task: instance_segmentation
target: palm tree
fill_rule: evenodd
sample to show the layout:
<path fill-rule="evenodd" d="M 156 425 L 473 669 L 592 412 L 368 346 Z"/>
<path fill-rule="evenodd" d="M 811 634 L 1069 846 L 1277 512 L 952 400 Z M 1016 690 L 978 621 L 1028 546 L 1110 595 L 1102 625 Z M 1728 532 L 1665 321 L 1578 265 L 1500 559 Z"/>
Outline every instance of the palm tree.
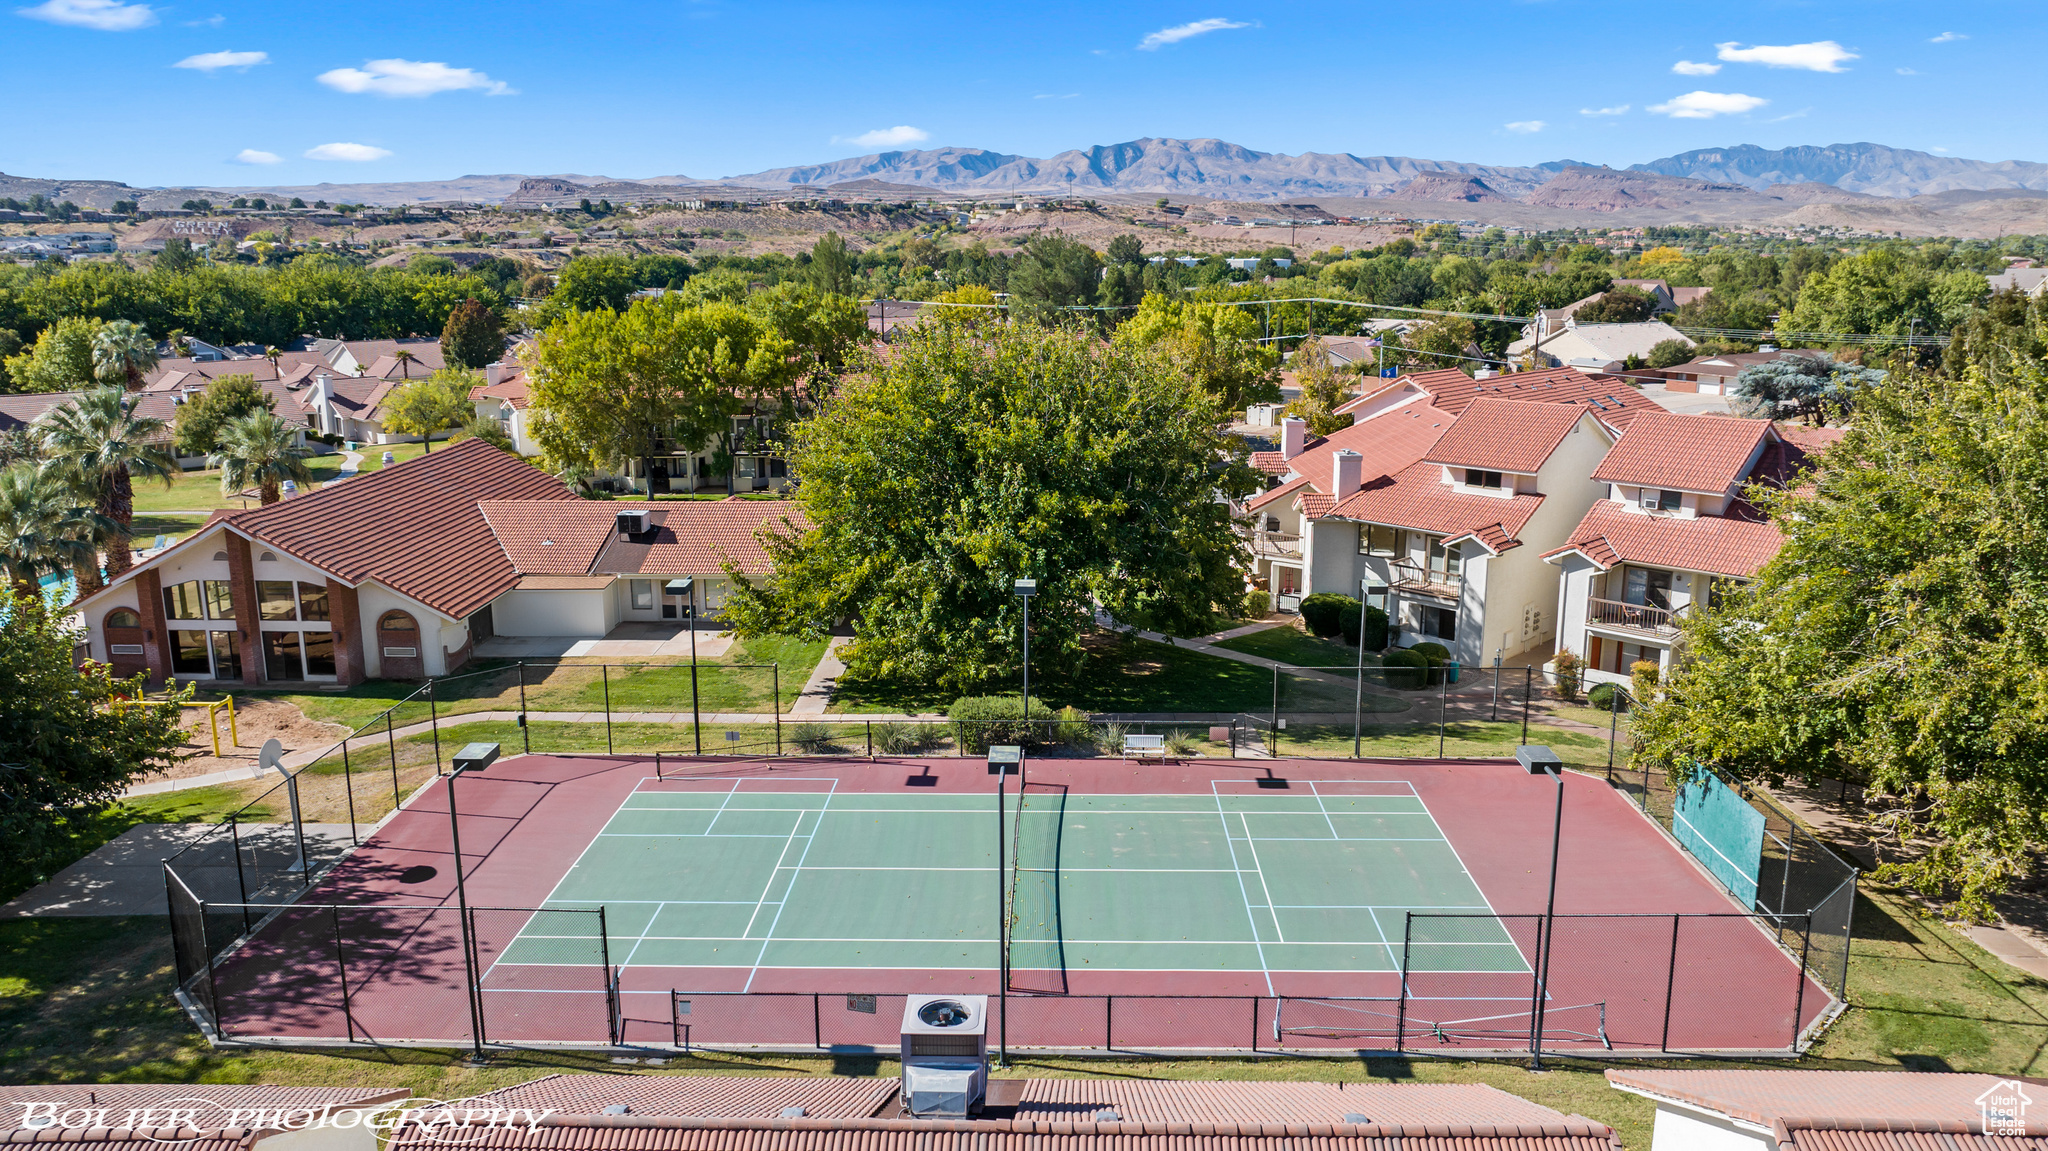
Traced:
<path fill-rule="evenodd" d="M 129 320 L 117 320 L 104 324 L 92 339 L 92 355 L 96 374 L 104 381 L 122 380 L 129 391 L 141 391 L 146 375 L 157 366 L 159 359 L 156 342 L 141 325 Z"/>
<path fill-rule="evenodd" d="M 275 346 L 266 346 L 262 355 L 271 363 L 274 378 L 281 378 L 279 371 L 279 363 L 283 352 Z"/>
<path fill-rule="evenodd" d="M 132 566 L 129 538 L 133 515 L 133 478 L 161 479 L 168 489 L 179 466 L 164 445 L 169 436 L 166 421 L 134 416 L 134 400 L 118 386 L 103 386 L 52 412 L 44 438 L 49 458 L 66 464 L 93 500 L 97 513 L 112 522 L 112 529 L 105 535 L 107 575 L 118 575 Z M 81 595 L 102 587 L 97 564 L 83 565 L 78 572 Z"/>
<path fill-rule="evenodd" d="M 406 349 L 400 349 L 394 352 L 394 359 L 401 368 L 402 378 L 409 379 L 409 365 L 416 360 L 415 355 Z"/>
<path fill-rule="evenodd" d="M 15 595 L 39 595 L 41 575 L 70 568 L 81 574 L 98 566 L 93 536 L 113 526 L 82 500 L 75 479 L 62 464 L 47 461 L 39 463 L 20 462 L 0 472 L 0 564 Z"/>
<path fill-rule="evenodd" d="M 271 412 L 261 411 L 225 423 L 220 431 L 216 450 L 208 456 L 208 465 L 220 468 L 222 494 L 232 494 L 254 484 L 259 488 L 261 505 L 279 503 L 282 483 L 288 480 L 304 485 L 312 483 L 312 473 L 303 460 L 312 452 L 297 441 L 300 428 Z"/>

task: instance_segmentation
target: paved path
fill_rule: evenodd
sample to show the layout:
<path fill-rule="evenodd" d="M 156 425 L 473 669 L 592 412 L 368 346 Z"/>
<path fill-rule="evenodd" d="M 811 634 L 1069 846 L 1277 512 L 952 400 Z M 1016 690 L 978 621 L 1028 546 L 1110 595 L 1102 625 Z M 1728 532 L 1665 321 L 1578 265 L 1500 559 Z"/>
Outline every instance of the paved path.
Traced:
<path fill-rule="evenodd" d="M 343 462 L 334 480 L 329 483 L 337 483 L 355 477 L 359 472 L 359 468 L 365 457 L 362 453 L 351 451 L 343 451 Z"/>
<path fill-rule="evenodd" d="M 180 860 L 180 871 L 210 898 L 234 900 L 239 889 L 230 837 L 216 834 L 217 824 L 143 824 L 131 829 L 0 908 L 0 919 L 36 916 L 77 917 L 83 916 L 162 915 L 167 911 L 163 860 L 210 835 L 214 839 Z M 244 824 L 240 831 L 241 848 L 250 857 L 267 861 L 276 876 L 297 854 L 296 838 L 287 824 Z M 316 872 L 352 847 L 349 824 L 304 824 L 307 853 Z M 252 892 L 251 902 L 274 898 L 280 893 Z"/>
<path fill-rule="evenodd" d="M 851 637 L 834 636 L 829 638 L 826 648 L 799 696 L 789 709 L 788 714 L 795 716 L 824 716 L 833 690 L 839 677 L 846 669 L 838 654 L 839 650 Z"/>

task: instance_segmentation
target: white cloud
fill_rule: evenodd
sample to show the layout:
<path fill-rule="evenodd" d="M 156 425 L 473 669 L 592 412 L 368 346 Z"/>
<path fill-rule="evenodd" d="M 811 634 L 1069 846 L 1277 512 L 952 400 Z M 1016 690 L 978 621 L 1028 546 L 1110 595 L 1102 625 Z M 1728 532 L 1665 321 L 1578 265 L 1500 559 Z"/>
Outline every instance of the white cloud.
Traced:
<path fill-rule="evenodd" d="M 223 25 L 227 19 L 220 13 L 207 18 L 184 22 L 185 27 L 218 27 Z"/>
<path fill-rule="evenodd" d="M 173 67 L 211 72 L 225 68 L 244 70 L 252 66 L 270 62 L 267 53 L 262 51 L 221 51 L 193 55 L 174 63 Z"/>
<path fill-rule="evenodd" d="M 1895 70 L 1897 75 L 1908 76 L 1912 76 L 1920 74 L 1916 70 L 1908 67 L 1900 67 Z"/>
<path fill-rule="evenodd" d="M 1840 65 L 1845 61 L 1859 58 L 1857 54 L 1848 51 L 1835 41 L 1827 40 L 1810 43 L 1789 45 L 1759 45 L 1748 48 L 1738 47 L 1739 42 L 1717 43 L 1717 57 L 1724 61 L 1759 64 L 1775 68 L 1784 68 L 1836 73 L 1846 71 Z"/>
<path fill-rule="evenodd" d="M 146 4 L 124 4 L 116 0 L 47 0 L 33 7 L 17 9 L 19 15 L 52 23 L 110 31 L 129 31 L 153 25 L 159 21 L 155 11 Z"/>
<path fill-rule="evenodd" d="M 908 125 L 899 125 L 893 127 L 873 130 L 851 137 L 833 137 L 832 143 L 850 143 L 866 147 L 895 148 L 928 140 L 931 136 L 927 131 Z"/>
<path fill-rule="evenodd" d="M 1707 62 L 1696 62 L 1688 60 L 1682 60 L 1675 63 L 1671 70 L 1674 74 L 1700 76 L 1717 74 L 1721 69 L 1723 65 Z"/>
<path fill-rule="evenodd" d="M 1050 99 L 1063 100 L 1077 98 L 1080 93 L 1068 93 L 1066 94 L 1036 94 L 1032 98 L 1036 100 L 1046 100 Z"/>
<path fill-rule="evenodd" d="M 1506 130 L 1520 134 L 1532 134 L 1540 132 L 1547 126 L 1543 120 L 1511 121 L 1503 125 Z"/>
<path fill-rule="evenodd" d="M 1944 43 L 1969 39 L 1969 35 L 1950 31 L 1946 31 L 1930 39 L 1929 43 Z"/>
<path fill-rule="evenodd" d="M 1930 150 L 1935 153 L 1947 153 L 1950 149 L 1943 147 L 1931 147 Z"/>
<path fill-rule="evenodd" d="M 1764 123 L 1779 123 L 1806 117 L 1812 110 L 1810 106 L 1791 113 L 1767 119 Z"/>
<path fill-rule="evenodd" d="M 367 93 L 390 97 L 424 97 L 441 92 L 476 89 L 494 96 L 517 94 L 508 85 L 474 69 L 453 67 L 442 62 L 422 62 L 394 58 L 367 61 L 364 68 L 339 68 L 320 74 L 317 78 L 320 83 L 340 91 L 355 94 Z"/>
<path fill-rule="evenodd" d="M 1632 108 L 1629 103 L 1616 106 L 1601 108 L 1581 108 L 1580 114 L 1586 116 L 1617 116 L 1625 114 Z"/>
<path fill-rule="evenodd" d="M 281 163 L 281 157 L 274 153 L 253 149 L 244 149 L 235 156 L 235 162 L 243 164 L 262 165 Z"/>
<path fill-rule="evenodd" d="M 317 160 L 361 162 L 373 161 L 393 155 L 388 149 L 358 143 L 336 142 L 319 145 L 306 151 L 304 157 Z"/>
<path fill-rule="evenodd" d="M 1695 91 L 1674 98 L 1663 104 L 1649 106 L 1647 110 L 1652 113 L 1686 119 L 1709 119 L 1719 115 L 1745 113 L 1767 104 L 1767 99 L 1736 93 L 1718 93 L 1703 91 Z"/>
<path fill-rule="evenodd" d="M 1150 51 L 1194 37 L 1216 31 L 1244 28 L 1250 26 L 1247 22 L 1236 22 L 1221 18 L 1209 18 L 1163 29 L 1147 34 L 1137 45 L 1138 50 Z"/>

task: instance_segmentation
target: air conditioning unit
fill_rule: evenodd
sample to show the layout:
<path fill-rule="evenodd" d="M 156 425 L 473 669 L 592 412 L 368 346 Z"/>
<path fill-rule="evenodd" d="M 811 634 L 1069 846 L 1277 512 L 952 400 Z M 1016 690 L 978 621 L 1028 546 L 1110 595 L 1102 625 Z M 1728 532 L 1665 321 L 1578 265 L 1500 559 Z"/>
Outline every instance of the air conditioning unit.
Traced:
<path fill-rule="evenodd" d="M 622 535 L 628 536 L 637 535 L 647 530 L 648 514 L 645 510 L 619 511 L 616 516 L 617 531 Z"/>
<path fill-rule="evenodd" d="M 901 1028 L 902 1105 L 913 1117 L 964 1118 L 982 1108 L 987 1087 L 987 996 L 983 995 L 907 995 Z"/>
<path fill-rule="evenodd" d="M 1640 490 L 1639 505 L 1647 509 L 1656 510 L 1660 505 L 1660 491 L 1645 488 Z"/>

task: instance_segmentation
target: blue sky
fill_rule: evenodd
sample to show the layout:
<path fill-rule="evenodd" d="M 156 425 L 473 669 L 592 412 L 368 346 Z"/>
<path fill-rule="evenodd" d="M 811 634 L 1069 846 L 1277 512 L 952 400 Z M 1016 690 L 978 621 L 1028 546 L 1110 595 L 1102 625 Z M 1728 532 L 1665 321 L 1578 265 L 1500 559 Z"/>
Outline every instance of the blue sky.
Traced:
<path fill-rule="evenodd" d="M 1872 141 L 1980 159 L 2048 160 L 2048 125 L 2038 114 L 2048 81 L 2031 63 L 2048 45 L 2048 7 L 2035 2 L 1608 2 L 1254 3 L 1247 0 L 1004 4 L 818 3 L 742 0 L 550 5 L 452 0 L 307 5 L 213 0 L 0 0 L 0 170 L 19 175 L 119 179 L 135 184 L 279 184 L 426 179 L 501 172 L 717 177 L 898 147 L 967 146 L 1035 156 L 1148 136 L 1217 137 L 1263 151 L 1376 153 L 1518 165 L 1562 158 L 1624 166 L 1696 147 Z"/>

